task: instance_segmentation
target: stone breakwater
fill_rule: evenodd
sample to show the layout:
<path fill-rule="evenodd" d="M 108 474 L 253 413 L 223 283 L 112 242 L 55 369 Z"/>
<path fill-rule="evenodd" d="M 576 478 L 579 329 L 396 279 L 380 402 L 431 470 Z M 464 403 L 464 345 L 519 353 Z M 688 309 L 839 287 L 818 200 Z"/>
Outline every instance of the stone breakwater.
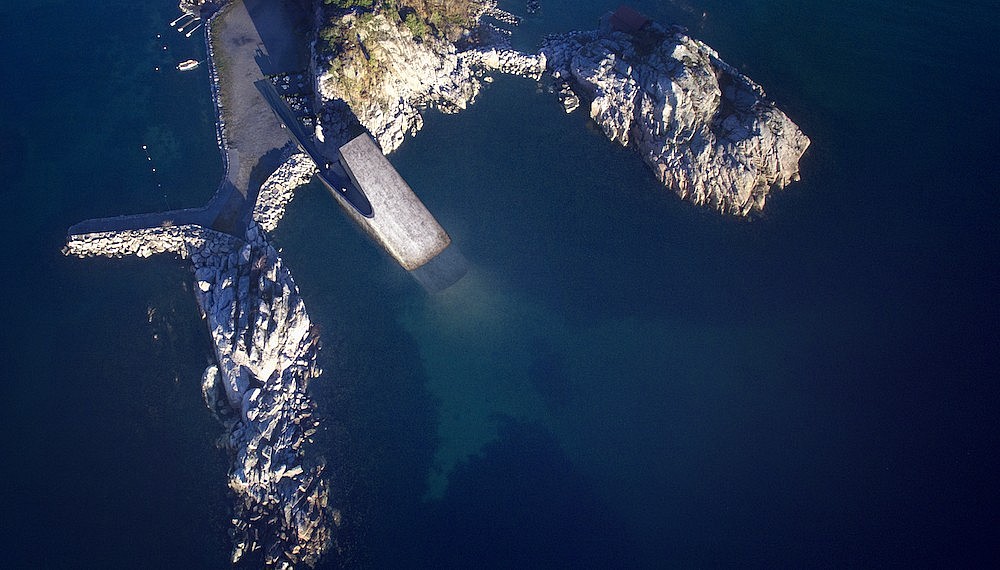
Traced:
<path fill-rule="evenodd" d="M 460 52 L 459 56 L 466 60 L 468 67 L 476 72 L 480 76 L 494 72 L 525 77 L 538 81 L 546 69 L 546 59 L 544 54 L 526 54 L 510 49 L 485 48 Z"/>
<path fill-rule="evenodd" d="M 253 211 L 253 218 L 264 232 L 273 232 L 284 215 L 286 205 L 293 199 L 295 189 L 309 182 L 319 169 L 305 153 L 301 153 L 292 154 L 259 188 L 258 198 Z"/>
<path fill-rule="evenodd" d="M 810 142 L 800 129 L 767 99 L 762 88 L 721 60 L 715 51 L 678 28 L 665 28 L 653 23 L 639 37 L 611 31 L 579 32 L 547 38 L 541 49 L 552 76 L 566 83 L 579 98 L 590 101 L 589 114 L 611 140 L 635 149 L 665 186 L 674 190 L 681 198 L 733 215 L 745 215 L 763 208 L 771 188 L 782 188 L 799 177 L 799 160 Z"/>
<path fill-rule="evenodd" d="M 218 363 L 208 367 L 201 381 L 206 403 L 227 428 L 226 446 L 233 460 L 228 479 L 235 501 L 232 529 L 234 563 L 249 553 L 260 553 L 267 564 L 285 568 L 298 564 L 314 565 L 332 544 L 333 524 L 340 516 L 328 503 L 329 486 L 324 474 L 324 462 L 305 452 L 319 424 L 313 417 L 314 405 L 307 392 L 309 381 L 321 374 L 316 364 L 320 344 L 296 285 L 276 250 L 268 243 L 264 228 L 275 228 L 294 189 L 309 179 L 316 167 L 303 155 L 294 155 L 262 185 L 252 223 L 241 238 L 192 224 L 69 236 L 63 253 L 70 256 L 145 257 L 168 252 L 193 262 L 196 297 L 210 330 Z"/>
<path fill-rule="evenodd" d="M 129 256 L 144 258 L 163 253 L 171 253 L 186 259 L 191 248 L 203 247 L 209 231 L 194 225 L 184 225 L 112 232 L 102 232 L 72 235 L 68 238 L 66 246 L 62 250 L 64 255 L 82 258 L 93 257 L 102 257 L 123 258 Z"/>

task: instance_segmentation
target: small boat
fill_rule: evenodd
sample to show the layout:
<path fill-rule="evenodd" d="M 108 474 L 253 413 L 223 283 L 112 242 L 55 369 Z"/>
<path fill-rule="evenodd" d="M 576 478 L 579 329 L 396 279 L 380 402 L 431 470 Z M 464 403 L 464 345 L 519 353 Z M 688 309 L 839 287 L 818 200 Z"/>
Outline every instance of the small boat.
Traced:
<path fill-rule="evenodd" d="M 177 65 L 177 69 L 181 71 L 188 71 L 196 69 L 200 64 L 200 62 L 192 59 L 190 59 L 182 62 Z"/>

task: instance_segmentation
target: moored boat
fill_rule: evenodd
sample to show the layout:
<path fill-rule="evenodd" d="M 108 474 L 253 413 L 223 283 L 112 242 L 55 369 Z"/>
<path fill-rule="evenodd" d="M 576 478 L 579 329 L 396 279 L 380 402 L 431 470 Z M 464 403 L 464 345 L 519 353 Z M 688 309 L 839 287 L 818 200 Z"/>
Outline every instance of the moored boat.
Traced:
<path fill-rule="evenodd" d="M 192 59 L 190 59 L 179 63 L 176 68 L 181 71 L 189 71 L 197 68 L 200 64 L 200 62 Z"/>

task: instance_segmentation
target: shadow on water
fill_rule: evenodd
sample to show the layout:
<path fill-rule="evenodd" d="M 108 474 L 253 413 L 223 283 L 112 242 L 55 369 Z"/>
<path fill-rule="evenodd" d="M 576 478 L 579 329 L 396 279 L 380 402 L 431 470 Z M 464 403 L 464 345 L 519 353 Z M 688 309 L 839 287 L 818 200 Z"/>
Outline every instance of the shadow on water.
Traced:
<path fill-rule="evenodd" d="M 411 543 L 402 545 L 399 558 L 379 561 L 390 567 L 415 566 L 439 568 L 535 568 L 539 567 L 608 568 L 620 566 L 632 550 L 623 522 L 617 519 L 592 482 L 575 467 L 552 435 L 539 425 L 501 417 L 499 421 L 497 439 L 483 447 L 481 451 L 456 467 L 450 476 L 448 489 L 443 499 L 428 504 L 425 511 L 409 525 Z"/>
<path fill-rule="evenodd" d="M 327 458 L 332 490 L 331 504 L 342 511 L 342 525 L 338 528 L 336 550 L 322 564 L 328 568 L 383 567 L 374 563 L 380 549 L 395 541 L 394 535 L 417 518 L 436 444 L 436 404 L 426 389 L 426 379 L 415 343 L 397 323 L 395 313 L 404 296 L 419 291 L 401 268 L 385 255 L 342 210 L 318 181 L 299 189 L 274 237 L 274 245 L 284 249 L 283 258 L 293 272 L 311 319 L 321 330 L 322 345 L 319 362 L 324 374 L 309 384 L 318 405 L 322 428 L 316 435 L 316 448 Z"/>

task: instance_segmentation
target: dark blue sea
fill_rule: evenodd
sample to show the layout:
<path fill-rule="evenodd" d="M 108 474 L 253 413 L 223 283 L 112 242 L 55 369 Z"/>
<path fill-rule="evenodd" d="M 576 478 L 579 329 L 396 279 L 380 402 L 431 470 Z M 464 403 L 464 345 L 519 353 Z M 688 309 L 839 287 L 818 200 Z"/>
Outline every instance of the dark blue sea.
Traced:
<path fill-rule="evenodd" d="M 992 1 L 632 0 L 632 5 L 661 22 L 679 22 L 758 82 L 813 141 L 801 164 L 803 180 L 780 192 L 750 221 L 726 218 L 683 202 L 659 186 L 637 156 L 610 143 L 581 111 L 567 116 L 554 97 L 527 79 L 498 78 L 468 111 L 450 116 L 429 113 L 424 129 L 390 158 L 458 245 L 471 265 L 466 279 L 443 293 L 431 296 L 353 225 L 319 184 L 301 189 L 274 237 L 321 332 L 323 376 L 311 384 L 325 427 L 310 453 L 326 456 L 343 522 L 330 568 L 646 568 L 985 567 L 1000 564 L 1000 334 L 1000 109 L 1000 11 Z M 0 5 L 0 203 L 4 305 L 0 327 L 0 565 L 12 568 L 223 568 L 229 565 L 228 457 L 214 443 L 223 432 L 202 401 L 198 381 L 213 352 L 194 299 L 190 265 L 177 259 L 78 260 L 61 256 L 67 226 L 85 218 L 202 205 L 223 176 L 206 69 L 176 73 L 176 62 L 205 56 L 201 34 L 188 39 L 166 25 L 178 14 L 174 0 L 2 1 Z M 512 36 L 515 46 L 532 50 L 546 33 L 593 28 L 611 1 L 545 0 Z M 500 4 L 524 15 L 523 1 Z"/>

